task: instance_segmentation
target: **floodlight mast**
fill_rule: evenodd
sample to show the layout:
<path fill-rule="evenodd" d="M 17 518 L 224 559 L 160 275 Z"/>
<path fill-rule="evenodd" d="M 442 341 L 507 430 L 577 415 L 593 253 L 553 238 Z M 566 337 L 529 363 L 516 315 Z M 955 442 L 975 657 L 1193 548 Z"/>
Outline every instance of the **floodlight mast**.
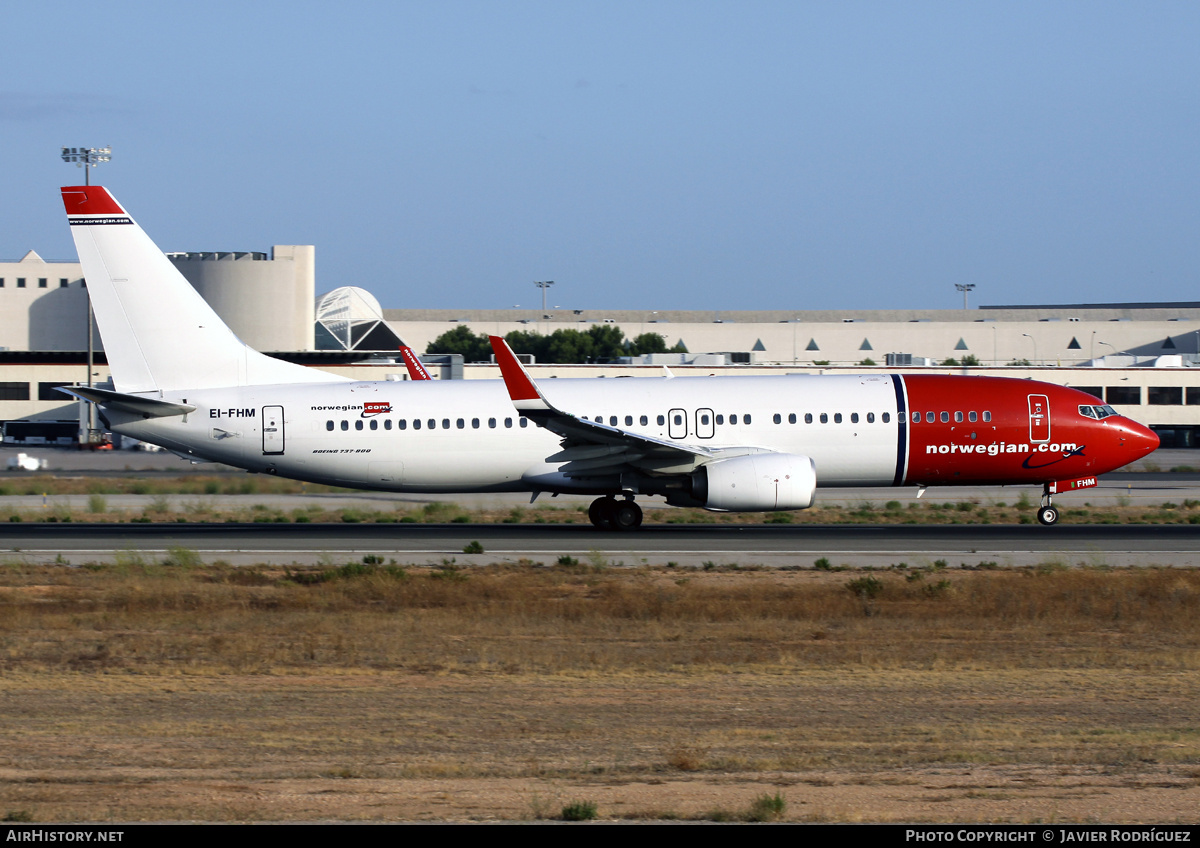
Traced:
<path fill-rule="evenodd" d="M 90 186 L 90 170 L 97 165 L 111 160 L 111 146 L 100 148 L 64 147 L 60 148 L 62 161 L 69 163 L 73 162 L 85 170 L 85 186 Z M 94 340 L 93 336 L 94 314 L 89 292 L 87 292 L 88 311 L 87 318 L 87 335 L 88 339 L 87 362 L 87 386 L 92 388 L 94 379 Z M 97 427 L 95 403 L 88 402 L 86 433 L 82 425 L 79 437 L 80 444 L 94 445 L 100 443 L 100 433 Z"/>
<path fill-rule="evenodd" d="M 968 310 L 968 293 L 976 288 L 976 284 L 955 284 L 956 289 L 963 293 L 963 306 L 964 310 Z"/>
<path fill-rule="evenodd" d="M 85 186 L 90 185 L 90 169 L 100 164 L 111 160 L 111 146 L 100 148 L 62 147 L 61 156 L 64 162 L 73 162 L 79 167 L 83 167 L 85 171 Z"/>
<path fill-rule="evenodd" d="M 535 281 L 534 285 L 542 290 L 542 309 L 543 315 L 545 315 L 547 306 L 546 297 L 547 288 L 555 284 L 553 280 L 549 281 Z"/>

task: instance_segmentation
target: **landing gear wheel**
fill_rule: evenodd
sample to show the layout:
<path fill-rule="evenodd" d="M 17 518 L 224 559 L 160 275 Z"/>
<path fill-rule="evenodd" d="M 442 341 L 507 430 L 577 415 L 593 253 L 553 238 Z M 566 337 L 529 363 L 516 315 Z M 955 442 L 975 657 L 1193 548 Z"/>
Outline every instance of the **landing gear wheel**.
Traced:
<path fill-rule="evenodd" d="M 1057 523 L 1059 519 L 1059 511 L 1053 505 L 1050 505 L 1039 508 L 1037 516 L 1039 523 L 1045 526 L 1051 526 Z"/>
<path fill-rule="evenodd" d="M 603 530 L 614 530 L 614 513 L 618 505 L 612 497 L 601 497 L 592 502 L 588 510 L 589 519 L 596 528 Z"/>
<path fill-rule="evenodd" d="M 641 525 L 643 517 L 642 509 L 633 500 L 626 500 L 621 502 L 614 502 L 611 515 L 614 528 L 619 531 L 626 531 L 635 529 Z"/>

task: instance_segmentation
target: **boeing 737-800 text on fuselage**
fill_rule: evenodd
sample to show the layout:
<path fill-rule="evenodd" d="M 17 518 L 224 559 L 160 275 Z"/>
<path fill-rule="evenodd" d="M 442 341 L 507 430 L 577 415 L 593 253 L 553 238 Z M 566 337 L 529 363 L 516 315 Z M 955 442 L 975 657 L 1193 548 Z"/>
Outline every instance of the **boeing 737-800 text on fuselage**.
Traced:
<path fill-rule="evenodd" d="M 627 530 L 642 523 L 634 495 L 663 495 L 670 504 L 728 511 L 796 510 L 812 505 L 817 487 L 1024 484 L 1043 486 L 1041 523 L 1057 522 L 1052 495 L 1094 485 L 1097 476 L 1150 454 L 1160 443 L 1154 433 L 1079 390 L 1026 380 L 942 375 L 788 376 L 532 380 L 502 338 L 491 338 L 504 380 L 360 382 L 267 357 L 239 341 L 104 187 L 63 187 L 62 195 L 110 365 L 112 389 L 73 386 L 65 390 L 95 403 L 110 430 L 163 446 L 182 455 L 318 483 L 404 492 L 453 493 L 517 491 L 600 495 L 589 510 L 593 524 Z"/>

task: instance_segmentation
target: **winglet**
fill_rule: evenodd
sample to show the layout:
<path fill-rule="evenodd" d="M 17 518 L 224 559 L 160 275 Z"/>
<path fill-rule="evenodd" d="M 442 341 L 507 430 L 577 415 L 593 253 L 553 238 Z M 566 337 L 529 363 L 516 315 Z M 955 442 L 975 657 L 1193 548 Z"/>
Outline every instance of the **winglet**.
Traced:
<path fill-rule="evenodd" d="M 532 380 L 505 340 L 498 336 L 488 336 L 510 397 L 518 411 L 550 408 Z"/>
<path fill-rule="evenodd" d="M 432 379 L 431 377 L 411 348 L 402 344 L 399 348 L 409 374 L 410 379 L 414 381 L 428 381 Z"/>

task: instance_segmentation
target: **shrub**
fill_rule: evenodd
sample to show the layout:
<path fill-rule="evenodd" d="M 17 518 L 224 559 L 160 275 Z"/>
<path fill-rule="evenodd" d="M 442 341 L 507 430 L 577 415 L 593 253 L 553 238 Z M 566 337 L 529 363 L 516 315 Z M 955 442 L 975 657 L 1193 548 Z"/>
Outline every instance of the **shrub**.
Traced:
<path fill-rule="evenodd" d="M 564 821 L 585 821 L 597 818 L 597 806 L 595 802 L 587 801 L 575 801 L 563 806 L 561 817 Z"/>
<path fill-rule="evenodd" d="M 884 586 L 883 582 L 877 578 L 872 576 L 867 576 L 852 580 L 847 582 L 846 587 L 850 591 L 857 596 L 865 600 L 870 600 L 875 598 L 882 593 Z"/>
<path fill-rule="evenodd" d="M 780 821 L 786 810 L 786 802 L 781 794 L 777 793 L 773 795 L 761 795 L 753 801 L 746 815 L 746 820 L 752 822 Z"/>
<path fill-rule="evenodd" d="M 472 541 L 463 547 L 463 553 L 468 554 L 480 554 L 484 553 L 484 549 L 481 543 L 477 541 Z"/>

